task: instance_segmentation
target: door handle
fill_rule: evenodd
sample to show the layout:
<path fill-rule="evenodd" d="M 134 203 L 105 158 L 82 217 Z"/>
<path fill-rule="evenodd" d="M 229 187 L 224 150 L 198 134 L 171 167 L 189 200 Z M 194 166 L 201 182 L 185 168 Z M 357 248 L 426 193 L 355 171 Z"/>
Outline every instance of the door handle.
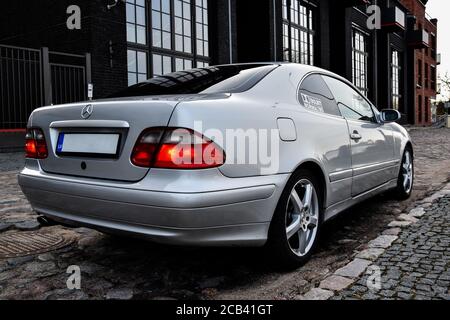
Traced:
<path fill-rule="evenodd" d="M 351 139 L 354 140 L 361 140 L 362 138 L 362 137 L 359 133 L 359 132 L 355 130 L 350 136 Z"/>

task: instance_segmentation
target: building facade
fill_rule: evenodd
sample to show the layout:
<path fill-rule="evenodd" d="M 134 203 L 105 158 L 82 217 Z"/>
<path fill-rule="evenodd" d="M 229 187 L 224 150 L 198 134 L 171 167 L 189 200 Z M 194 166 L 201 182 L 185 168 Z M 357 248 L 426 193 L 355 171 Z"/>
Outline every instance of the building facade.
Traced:
<path fill-rule="evenodd" d="M 436 93 L 436 63 L 437 21 L 425 18 L 425 1 L 415 0 L 122 0 L 49 0 L 37 1 L 18 0 L 8 3 L 0 13 L 0 45 L 35 49 L 46 48 L 51 52 L 62 52 L 81 57 L 88 53 L 84 84 L 92 83 L 94 87 L 94 98 L 101 98 L 123 88 L 151 77 L 185 69 L 198 68 L 216 64 L 267 61 L 289 61 L 322 67 L 346 77 L 380 109 L 393 108 L 402 112 L 404 121 L 413 124 L 425 125 L 431 122 L 430 100 Z M 81 29 L 68 30 L 66 23 L 69 15 L 67 8 L 71 5 L 78 5 L 81 16 Z M 47 88 L 48 98 L 42 100 L 41 105 L 56 102 L 55 83 L 52 88 Z M 20 57 L 0 55 L 3 63 L 20 61 Z M 6 125 L 19 127 L 23 120 L 6 122 L 4 117 L 0 129 Z M 50 69 L 49 79 L 53 82 L 59 76 Z M 40 60 L 46 57 L 45 52 L 41 50 Z M 2 96 L 2 109 L 6 103 Z"/>
<path fill-rule="evenodd" d="M 414 68 L 416 91 L 410 93 L 415 100 L 415 106 L 414 123 L 418 125 L 430 125 L 432 120 L 431 101 L 436 99 L 437 83 L 437 67 L 438 63 L 437 58 L 437 19 L 428 19 L 425 6 L 428 1 L 410 0 L 400 0 L 410 13 L 409 22 L 411 29 L 419 30 L 423 30 L 422 41 L 429 45 L 419 48 L 414 48 L 417 50 L 411 50 L 411 68 Z M 418 44 L 413 41 L 412 46 Z"/>

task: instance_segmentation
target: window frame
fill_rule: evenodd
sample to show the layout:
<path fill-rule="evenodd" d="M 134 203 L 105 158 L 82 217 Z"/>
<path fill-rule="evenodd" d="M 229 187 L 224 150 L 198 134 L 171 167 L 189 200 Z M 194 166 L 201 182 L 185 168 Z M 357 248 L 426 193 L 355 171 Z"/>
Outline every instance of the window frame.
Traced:
<path fill-rule="evenodd" d="M 151 52 L 150 63 L 150 70 L 149 74 L 153 77 L 158 75 L 154 73 L 153 67 L 154 63 L 153 58 L 154 54 L 163 56 L 170 57 L 172 66 L 171 69 L 174 73 L 177 69 L 177 59 L 190 60 L 193 68 L 199 67 L 209 66 L 211 60 L 210 56 L 197 55 L 197 40 L 198 36 L 197 23 L 197 8 L 202 8 L 202 15 L 206 10 L 207 19 L 206 24 L 202 24 L 203 29 L 205 25 L 208 27 L 207 36 L 208 55 L 210 54 L 209 45 L 210 41 L 209 22 L 209 7 L 208 0 L 180 0 L 183 6 L 184 2 L 189 1 L 190 15 L 190 35 L 191 51 L 190 53 L 176 50 L 176 37 L 180 35 L 175 31 L 176 25 L 175 19 L 180 17 L 175 16 L 175 4 L 176 0 L 168 0 L 170 9 L 170 27 L 171 49 L 167 49 L 162 47 L 153 46 L 153 17 L 152 15 L 149 22 L 150 28 L 149 32 L 151 38 L 148 45 Z M 153 13 L 153 1 L 149 0 L 150 6 L 149 10 Z M 202 7 L 197 6 L 198 1 L 201 1 Z M 184 27 L 184 20 L 182 19 L 183 29 Z"/>
<path fill-rule="evenodd" d="M 423 97 L 422 95 L 418 95 L 418 109 L 417 120 L 418 124 L 422 124 L 423 123 L 423 119 L 422 115 L 423 111 Z"/>
<path fill-rule="evenodd" d="M 299 63 L 314 66 L 317 59 L 316 40 L 315 40 L 317 31 L 316 16 L 318 11 L 316 5 L 308 1 L 302 0 L 283 0 L 282 5 L 282 16 L 283 50 L 283 61 Z M 298 50 L 294 51 L 299 53 L 298 61 L 293 59 L 293 44 L 295 40 L 295 46 L 298 46 Z M 297 15 L 298 23 L 292 17 L 292 13 L 294 10 L 292 4 L 294 1 L 297 5 L 297 11 L 295 11 Z M 306 22 L 306 26 L 303 25 L 302 20 L 302 7 L 306 9 L 306 14 L 304 22 Z M 293 38 L 293 30 L 297 31 L 298 38 Z M 302 40 L 302 35 L 306 33 L 306 42 Z M 303 45 L 306 45 L 306 53 L 302 52 Z M 303 55 L 306 55 L 306 60 L 303 60 Z"/>
<path fill-rule="evenodd" d="M 437 91 L 437 73 L 436 66 L 434 65 L 430 65 L 430 87 L 433 91 Z"/>
<path fill-rule="evenodd" d="M 344 115 L 340 116 L 347 121 L 354 121 L 364 123 L 370 123 L 377 124 L 381 125 L 382 123 L 380 120 L 380 114 L 376 107 L 373 104 L 367 97 L 363 95 L 355 85 L 349 81 L 344 79 L 342 79 L 334 75 L 325 73 L 317 72 L 312 72 L 314 73 L 318 73 L 322 75 L 323 76 L 331 78 L 336 80 L 346 85 L 355 91 L 367 102 L 371 109 L 372 113 L 373 113 L 375 122 L 373 121 L 362 120 L 356 119 L 347 119 Z M 331 88 L 329 88 L 339 108 L 339 104 L 342 104 L 348 107 L 347 105 L 339 101 L 336 97 Z M 343 113 L 339 110 L 341 114 Z"/>
<path fill-rule="evenodd" d="M 342 114 L 338 106 L 338 103 L 334 95 L 331 90 L 328 86 L 326 82 L 322 79 L 333 97 L 333 100 L 336 105 L 339 115 L 331 114 L 324 111 L 324 112 L 313 111 L 313 110 L 306 108 L 300 99 L 300 91 L 301 93 L 303 83 L 311 76 L 318 75 L 321 77 L 325 76 L 329 76 L 327 74 L 319 71 L 313 71 L 304 75 L 300 81 L 297 87 L 296 92 L 296 99 L 299 105 L 305 110 L 313 113 L 316 114 L 328 116 L 341 119 L 345 119 Z"/>
<path fill-rule="evenodd" d="M 420 59 L 418 59 L 417 62 L 417 84 L 421 89 L 423 85 L 423 61 Z"/>
<path fill-rule="evenodd" d="M 148 46 L 149 42 L 148 29 L 148 25 L 149 19 L 147 10 L 148 10 L 147 4 L 147 0 L 143 0 L 143 5 L 137 3 L 136 0 L 125 0 L 125 13 L 126 35 L 126 39 L 128 46 L 132 45 L 133 46 L 144 46 L 144 47 Z M 138 7 L 144 10 L 144 18 L 145 20 L 143 25 L 138 23 L 137 18 Z M 144 28 L 145 43 L 138 42 L 138 27 Z M 128 5 L 132 6 L 133 8 L 134 22 L 128 22 L 127 9 Z M 129 24 L 133 25 L 134 31 L 134 41 L 130 41 L 128 38 L 128 26 Z"/>
<path fill-rule="evenodd" d="M 352 64 L 352 81 L 355 87 L 358 88 L 358 92 L 363 93 L 364 96 L 367 97 L 369 93 L 369 43 L 368 39 L 370 35 L 359 28 L 355 24 L 352 27 Z M 363 40 L 364 50 L 355 47 L 357 33 Z M 359 71 L 359 80 L 361 83 L 361 73 L 364 70 L 365 79 L 364 77 L 364 87 L 358 86 L 357 81 L 357 71 Z M 356 63 L 359 62 L 359 69 L 355 68 Z"/>
<path fill-rule="evenodd" d="M 144 75 L 148 80 L 148 53 L 146 50 L 142 50 L 132 47 L 127 47 L 127 82 L 128 86 L 130 86 L 140 82 L 138 77 Z M 141 53 L 145 54 L 145 73 L 140 71 L 139 66 L 139 56 L 138 58 L 139 53 Z M 129 63 L 128 59 L 130 52 L 132 52 L 134 56 L 135 62 L 135 69 L 134 71 L 130 71 L 129 67 Z M 130 83 L 129 81 L 130 77 L 130 73 L 131 75 L 132 73 L 135 78 L 136 82 L 131 84 Z"/>
<path fill-rule="evenodd" d="M 403 59 L 403 52 L 392 47 L 391 52 L 391 107 L 395 110 L 400 111 L 400 107 L 402 107 L 403 97 L 403 92 L 402 88 L 403 82 Z M 394 104 L 395 99 L 398 99 L 398 105 L 396 109 Z M 394 62 L 394 54 L 397 54 L 397 58 Z"/>
<path fill-rule="evenodd" d="M 127 50 L 145 52 L 147 59 L 146 63 L 147 67 L 146 74 L 147 79 L 156 76 L 154 68 L 154 55 L 170 58 L 170 73 L 179 70 L 182 60 L 183 68 L 201 68 L 209 66 L 211 60 L 209 46 L 210 42 L 209 19 L 209 9 L 208 0 L 180 0 L 182 9 L 185 1 L 189 7 L 189 16 L 185 15 L 189 22 L 191 53 L 187 52 L 177 51 L 175 47 L 176 30 L 175 21 L 175 8 L 176 0 L 157 0 L 159 7 L 159 11 L 154 9 L 154 0 L 143 0 L 136 3 L 137 0 L 126 0 L 126 8 L 132 6 L 134 10 L 134 34 L 135 41 L 129 41 L 127 36 Z M 167 8 L 167 6 L 163 6 L 163 1 L 169 5 L 170 37 L 170 49 L 162 48 L 162 38 L 163 28 L 162 21 L 163 7 Z M 137 42 L 137 5 L 145 10 L 145 44 Z M 203 34 L 201 36 L 203 45 L 207 46 L 208 56 L 197 55 L 197 41 L 199 37 L 197 27 L 197 7 L 202 14 L 201 21 Z M 153 12 L 160 14 L 159 23 L 158 27 L 161 33 L 161 47 L 153 46 L 154 19 Z M 127 35 L 128 24 L 132 24 L 125 15 L 125 31 Z M 127 68 L 127 78 L 129 73 L 135 73 Z M 182 25 L 184 29 L 184 20 L 182 19 Z M 180 14 L 183 14 L 183 8 Z"/>
<path fill-rule="evenodd" d="M 430 33 L 430 38 L 431 46 L 430 44 L 431 49 L 431 53 L 430 55 L 432 59 L 436 60 L 437 54 L 437 38 L 435 34 L 434 33 Z"/>

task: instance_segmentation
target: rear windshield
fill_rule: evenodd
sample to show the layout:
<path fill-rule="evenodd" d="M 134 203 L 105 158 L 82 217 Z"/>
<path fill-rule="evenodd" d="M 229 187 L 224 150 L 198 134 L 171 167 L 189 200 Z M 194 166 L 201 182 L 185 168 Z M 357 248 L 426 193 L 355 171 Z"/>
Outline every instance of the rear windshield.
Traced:
<path fill-rule="evenodd" d="M 270 64 L 252 64 L 250 65 L 237 65 L 215 66 L 204 68 L 177 72 L 155 77 L 146 81 L 129 87 L 110 96 L 111 98 L 120 97 L 149 96 L 154 95 L 189 94 L 208 93 L 235 93 L 247 91 L 264 78 L 264 77 L 278 66 Z"/>

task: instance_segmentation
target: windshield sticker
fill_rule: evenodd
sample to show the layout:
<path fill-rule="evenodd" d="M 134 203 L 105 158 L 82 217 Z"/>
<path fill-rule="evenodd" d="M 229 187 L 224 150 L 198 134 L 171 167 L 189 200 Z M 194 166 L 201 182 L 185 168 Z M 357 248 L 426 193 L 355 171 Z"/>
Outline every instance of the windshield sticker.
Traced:
<path fill-rule="evenodd" d="M 301 93 L 302 98 L 305 108 L 309 109 L 310 110 L 318 112 L 324 112 L 323 106 L 321 100 L 311 96 Z"/>

